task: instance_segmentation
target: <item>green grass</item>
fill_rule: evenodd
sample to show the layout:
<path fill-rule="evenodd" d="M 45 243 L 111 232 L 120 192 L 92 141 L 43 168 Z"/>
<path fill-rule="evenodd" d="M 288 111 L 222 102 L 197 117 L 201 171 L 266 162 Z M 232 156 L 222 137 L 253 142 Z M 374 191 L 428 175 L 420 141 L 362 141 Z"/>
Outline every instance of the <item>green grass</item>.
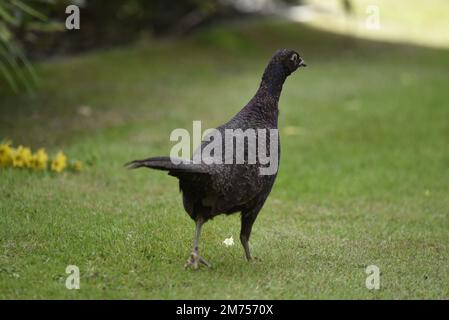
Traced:
<path fill-rule="evenodd" d="M 449 51 L 352 39 L 284 22 L 264 21 L 231 27 L 215 27 L 182 41 L 152 41 L 132 47 L 88 54 L 39 64 L 38 70 L 43 79 L 41 89 L 33 96 L 12 96 L 3 90 L 0 96 L 0 136 L 12 139 L 15 143 L 48 148 L 52 153 L 62 148 L 71 157 L 90 163 L 83 172 L 57 175 L 8 169 L 0 170 L 0 298 L 272 298 L 276 299 L 329 298 L 449 298 L 449 103 L 447 85 L 449 81 Z M 182 269 L 192 245 L 194 225 L 183 209 L 176 179 L 155 171 L 127 171 L 122 166 L 126 161 L 153 155 L 167 155 L 172 144 L 169 140 L 170 131 L 180 127 L 191 129 L 192 120 L 202 120 L 205 127 L 215 127 L 229 118 L 245 104 L 256 90 L 263 69 L 272 52 L 281 46 L 298 49 L 310 67 L 291 76 L 285 85 L 280 104 L 280 118 L 282 149 L 280 172 L 272 193 L 254 225 L 250 246 L 259 260 L 248 264 L 238 241 L 239 215 L 221 216 L 205 224 L 200 249 L 214 267 L 196 272 Z M 371 292 L 365 288 L 365 268 L 373 263 L 381 269 L 381 290 Z M 78 265 L 81 273 L 81 290 L 65 289 L 65 267 L 71 264 Z M 79 115 L 78 107 L 89 105 L 94 110 L 90 117 Z M 237 244 L 226 248 L 221 242 L 232 234 Z"/>

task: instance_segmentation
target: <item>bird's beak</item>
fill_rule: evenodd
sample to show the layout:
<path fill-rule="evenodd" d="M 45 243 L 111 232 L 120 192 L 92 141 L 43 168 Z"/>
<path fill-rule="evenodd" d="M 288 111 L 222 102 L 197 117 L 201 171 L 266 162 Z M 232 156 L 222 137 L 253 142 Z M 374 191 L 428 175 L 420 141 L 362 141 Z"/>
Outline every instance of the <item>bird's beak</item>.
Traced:
<path fill-rule="evenodd" d="M 301 60 L 299 64 L 299 67 L 307 67 L 307 64 L 303 61 L 305 60 Z"/>

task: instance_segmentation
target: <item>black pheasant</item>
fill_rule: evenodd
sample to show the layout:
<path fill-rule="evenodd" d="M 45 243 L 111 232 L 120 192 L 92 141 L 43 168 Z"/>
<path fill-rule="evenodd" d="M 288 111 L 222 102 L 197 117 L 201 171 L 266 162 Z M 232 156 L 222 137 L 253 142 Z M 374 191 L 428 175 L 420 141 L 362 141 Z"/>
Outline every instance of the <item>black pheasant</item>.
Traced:
<path fill-rule="evenodd" d="M 289 75 L 300 67 L 306 65 L 297 52 L 287 49 L 282 49 L 275 52 L 265 69 L 259 89 L 249 103 L 229 121 L 215 130 L 218 135 L 204 139 L 195 154 L 203 152 L 219 135 L 226 136 L 230 129 L 238 133 L 231 136 L 233 152 L 225 154 L 227 145 L 226 139 L 220 143 L 222 148 L 213 149 L 208 156 L 216 161 L 207 161 L 205 156 L 198 161 L 176 159 L 168 157 L 154 157 L 142 160 L 136 160 L 127 164 L 131 169 L 145 167 L 168 171 L 169 175 L 177 177 L 183 196 L 183 204 L 186 211 L 196 223 L 196 229 L 193 248 L 192 252 L 185 266 L 191 266 L 195 269 L 199 268 L 199 263 L 209 266 L 208 262 L 199 255 L 199 241 L 202 225 L 208 220 L 219 214 L 230 214 L 241 211 L 241 228 L 240 237 L 247 259 L 252 259 L 248 243 L 254 221 L 270 193 L 277 174 L 277 165 L 274 171 L 267 174 L 261 174 L 261 169 L 267 167 L 267 163 L 262 160 L 258 149 L 265 142 L 265 156 L 276 156 L 275 160 L 279 163 L 280 147 L 278 135 L 269 134 L 278 128 L 278 103 L 284 81 Z M 243 154 L 239 162 L 237 140 L 243 136 Z M 252 131 L 258 133 L 265 129 L 265 135 L 257 135 L 256 140 L 251 140 L 249 135 L 244 134 Z M 250 160 L 255 152 L 254 162 Z M 270 146 L 277 146 L 274 151 Z"/>

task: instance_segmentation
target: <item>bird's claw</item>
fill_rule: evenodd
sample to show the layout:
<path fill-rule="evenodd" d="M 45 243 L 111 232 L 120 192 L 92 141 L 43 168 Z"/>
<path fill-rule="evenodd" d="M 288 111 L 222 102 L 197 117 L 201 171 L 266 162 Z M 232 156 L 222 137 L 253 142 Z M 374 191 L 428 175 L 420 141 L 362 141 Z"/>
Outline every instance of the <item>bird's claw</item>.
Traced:
<path fill-rule="evenodd" d="M 201 263 L 207 267 L 211 267 L 211 266 L 204 258 L 200 256 L 199 259 L 200 257 L 200 263 Z"/>
<path fill-rule="evenodd" d="M 184 267 L 186 270 L 188 267 L 192 267 L 194 270 L 198 270 L 199 269 L 199 265 L 200 263 L 208 267 L 212 266 L 202 257 L 198 254 L 198 252 L 193 251 L 188 259 L 185 264 Z"/>

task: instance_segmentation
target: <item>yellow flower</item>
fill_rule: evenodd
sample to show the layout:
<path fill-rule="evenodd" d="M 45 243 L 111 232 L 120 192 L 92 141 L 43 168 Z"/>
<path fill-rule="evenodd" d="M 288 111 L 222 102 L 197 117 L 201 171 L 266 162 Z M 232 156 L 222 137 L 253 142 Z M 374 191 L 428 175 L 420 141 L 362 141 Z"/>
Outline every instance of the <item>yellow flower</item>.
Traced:
<path fill-rule="evenodd" d="M 18 168 L 26 167 L 30 167 L 32 163 L 32 154 L 30 148 L 19 146 L 13 153 L 12 157 L 12 161 L 13 167 L 20 167 Z"/>
<path fill-rule="evenodd" d="M 32 163 L 32 167 L 38 170 L 43 170 L 47 169 L 48 156 L 46 152 L 45 153 L 45 149 L 42 148 L 38 150 L 35 155 L 33 155 Z"/>
<path fill-rule="evenodd" d="M 67 158 L 61 150 L 60 152 L 58 152 L 54 160 L 52 161 L 51 166 L 51 170 L 52 170 L 59 173 L 65 169 L 67 165 Z"/>
<path fill-rule="evenodd" d="M 11 142 L 0 143 L 0 167 L 5 167 L 11 164 L 12 162 L 12 157 L 14 149 L 10 147 Z"/>
<path fill-rule="evenodd" d="M 75 160 L 77 161 L 73 162 L 72 167 L 75 171 L 81 171 L 83 166 L 83 163 L 79 160 Z"/>

